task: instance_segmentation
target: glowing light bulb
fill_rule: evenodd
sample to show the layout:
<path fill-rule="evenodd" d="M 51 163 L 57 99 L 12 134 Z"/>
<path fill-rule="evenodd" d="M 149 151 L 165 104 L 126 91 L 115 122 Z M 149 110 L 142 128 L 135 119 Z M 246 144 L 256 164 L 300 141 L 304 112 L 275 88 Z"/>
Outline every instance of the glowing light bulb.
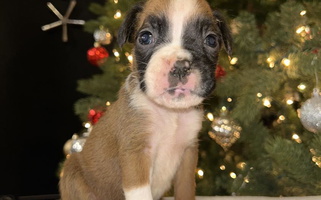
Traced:
<path fill-rule="evenodd" d="M 120 56 L 119 52 L 115 49 L 113 51 L 115 57 L 119 57 Z"/>
<path fill-rule="evenodd" d="M 261 98 L 263 96 L 262 93 L 257 93 L 257 97 Z"/>
<path fill-rule="evenodd" d="M 232 102 L 234 100 L 231 98 L 227 98 L 228 103 L 229 102 Z"/>
<path fill-rule="evenodd" d="M 274 68 L 275 64 L 276 63 L 272 62 L 270 64 L 269 62 L 269 67 L 272 68 Z"/>
<path fill-rule="evenodd" d="M 91 123 L 90 122 L 86 122 L 84 125 L 85 128 L 90 128 L 91 127 Z"/>
<path fill-rule="evenodd" d="M 240 162 L 236 165 L 237 167 L 238 168 L 242 170 L 244 170 L 245 166 L 246 168 L 246 163 L 244 162 Z"/>
<path fill-rule="evenodd" d="M 299 136 L 298 134 L 294 133 L 293 132 L 292 139 L 298 143 L 302 143 L 302 141 Z"/>
<path fill-rule="evenodd" d="M 221 165 L 220 168 L 220 170 L 224 171 L 226 169 L 225 165 Z"/>
<path fill-rule="evenodd" d="M 285 116 L 284 115 L 280 115 L 279 118 L 279 120 L 284 121 L 285 120 Z"/>
<path fill-rule="evenodd" d="M 283 60 L 282 58 L 282 62 L 285 66 L 289 67 L 287 66 L 290 66 L 291 62 L 289 59 L 285 58 Z"/>
<path fill-rule="evenodd" d="M 237 63 L 238 59 L 237 57 L 233 57 L 230 62 L 231 65 L 235 65 Z"/>
<path fill-rule="evenodd" d="M 266 107 L 270 108 L 272 106 L 271 103 L 271 99 L 267 97 L 262 100 L 263 101 L 263 105 Z"/>
<path fill-rule="evenodd" d="M 114 0 L 114 3 L 117 4 L 118 2 L 118 0 Z"/>
<path fill-rule="evenodd" d="M 132 54 L 131 54 L 127 52 L 125 54 L 129 62 L 132 64 L 133 60 L 133 58 Z"/>
<path fill-rule="evenodd" d="M 110 106 L 111 104 L 108 100 L 106 103 L 106 106 Z"/>
<path fill-rule="evenodd" d="M 297 88 L 302 91 L 306 89 L 306 85 L 302 83 L 298 85 Z"/>
<path fill-rule="evenodd" d="M 197 173 L 199 178 L 203 178 L 204 174 L 204 171 L 202 169 L 198 169 Z"/>
<path fill-rule="evenodd" d="M 302 10 L 300 13 L 301 16 L 303 16 L 308 12 L 306 10 Z"/>
<path fill-rule="evenodd" d="M 266 60 L 269 65 L 270 68 L 274 68 L 275 65 L 274 60 L 272 57 L 268 57 L 267 60 Z"/>
<path fill-rule="evenodd" d="M 302 26 L 300 27 L 296 30 L 297 35 L 298 34 L 299 34 L 303 32 L 303 30 L 304 32 L 306 27 L 304 26 Z"/>
<path fill-rule="evenodd" d="M 291 99 L 289 99 L 285 102 L 289 105 L 291 105 L 295 102 Z"/>
<path fill-rule="evenodd" d="M 133 61 L 133 56 L 132 55 L 128 55 L 127 58 L 130 63 L 134 62 Z"/>
<path fill-rule="evenodd" d="M 245 183 L 249 183 L 250 182 L 248 177 L 245 177 L 244 180 Z"/>
<path fill-rule="evenodd" d="M 236 174 L 237 173 L 231 172 L 230 175 L 231 178 L 234 179 L 237 177 Z"/>
<path fill-rule="evenodd" d="M 114 16 L 115 19 L 117 19 L 121 18 L 121 11 L 119 10 L 117 10 Z"/>
<path fill-rule="evenodd" d="M 207 116 L 207 118 L 210 120 L 208 121 L 213 121 L 214 119 L 214 117 L 212 113 L 208 113 Z"/>
<path fill-rule="evenodd" d="M 272 57 L 268 57 L 267 60 L 268 64 L 269 63 L 273 61 Z"/>

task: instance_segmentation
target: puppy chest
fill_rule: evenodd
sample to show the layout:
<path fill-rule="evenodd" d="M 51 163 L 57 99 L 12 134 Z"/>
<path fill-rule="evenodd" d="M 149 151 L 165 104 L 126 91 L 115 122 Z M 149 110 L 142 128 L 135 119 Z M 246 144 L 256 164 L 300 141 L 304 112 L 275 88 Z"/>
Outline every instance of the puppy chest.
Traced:
<path fill-rule="evenodd" d="M 152 191 L 157 197 L 158 193 L 160 195 L 165 191 L 171 186 L 172 180 L 179 166 L 183 156 L 186 148 L 191 145 L 195 143 L 197 138 L 198 133 L 201 127 L 201 118 L 198 112 L 192 111 L 191 112 L 181 113 L 167 113 L 165 116 L 165 113 L 159 112 L 154 116 L 158 116 L 157 119 L 153 119 L 153 124 L 151 128 L 151 136 L 149 142 L 150 151 L 152 159 L 151 174 Z"/>

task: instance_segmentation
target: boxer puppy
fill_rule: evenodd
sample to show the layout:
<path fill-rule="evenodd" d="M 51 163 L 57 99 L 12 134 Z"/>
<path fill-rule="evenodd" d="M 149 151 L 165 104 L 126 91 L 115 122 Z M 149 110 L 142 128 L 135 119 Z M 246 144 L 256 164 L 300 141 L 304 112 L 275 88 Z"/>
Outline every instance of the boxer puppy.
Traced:
<path fill-rule="evenodd" d="M 205 0 L 150 0 L 144 3 L 136 4 L 128 14 L 119 31 L 118 40 L 121 46 L 128 41 L 134 43 L 132 72 L 119 92 L 119 99 L 109 107 L 107 112 L 94 127 L 84 147 L 82 152 L 73 154 L 65 162 L 60 183 L 60 189 L 63 200 L 158 200 L 174 184 L 175 200 L 190 200 L 195 199 L 195 169 L 197 164 L 198 146 L 197 137 L 202 124 L 203 114 L 199 105 L 211 92 L 215 85 L 215 71 L 220 47 L 224 45 L 227 53 L 231 55 L 231 37 L 227 27 L 220 15 L 212 11 Z"/>

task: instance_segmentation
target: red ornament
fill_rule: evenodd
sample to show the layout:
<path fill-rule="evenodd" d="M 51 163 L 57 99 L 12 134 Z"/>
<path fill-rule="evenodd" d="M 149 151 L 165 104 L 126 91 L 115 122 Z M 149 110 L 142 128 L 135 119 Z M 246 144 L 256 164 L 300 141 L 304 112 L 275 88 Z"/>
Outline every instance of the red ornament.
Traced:
<path fill-rule="evenodd" d="M 317 48 L 313 50 L 312 51 L 313 54 L 318 54 L 319 53 L 319 49 Z"/>
<path fill-rule="evenodd" d="M 88 118 L 89 120 L 93 125 L 96 124 L 103 114 L 105 112 L 101 111 L 92 109 L 90 111 L 89 109 Z"/>
<path fill-rule="evenodd" d="M 226 74 L 226 72 L 222 66 L 218 65 L 217 66 L 215 72 L 215 78 L 218 79 L 225 76 Z"/>
<path fill-rule="evenodd" d="M 93 65 L 98 66 L 104 62 L 105 62 L 109 55 L 107 51 L 104 47 L 93 47 L 87 51 L 87 58 L 89 62 Z"/>

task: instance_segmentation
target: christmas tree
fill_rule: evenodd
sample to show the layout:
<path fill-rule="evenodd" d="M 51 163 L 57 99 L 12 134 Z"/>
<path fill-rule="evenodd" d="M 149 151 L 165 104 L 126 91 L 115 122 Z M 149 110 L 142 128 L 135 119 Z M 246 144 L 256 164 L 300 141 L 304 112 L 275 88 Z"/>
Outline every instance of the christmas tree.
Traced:
<path fill-rule="evenodd" d="M 318 89 L 318 80 L 321 70 L 320 50 L 321 46 L 321 3 L 314 1 L 309 2 L 287 1 L 279 5 L 274 1 L 241 1 L 237 4 L 227 1 L 208 1 L 215 8 L 225 9 L 234 39 L 233 57 L 229 61 L 223 51 L 216 70 L 217 86 L 212 96 L 204 102 L 204 122 L 200 137 L 199 165 L 196 174 L 198 195 L 249 195 L 288 196 L 316 195 L 321 194 L 321 124 L 321 100 Z M 88 60 L 101 69 L 101 73 L 85 80 L 78 80 L 78 90 L 89 96 L 75 103 L 75 111 L 86 124 L 87 128 L 94 124 L 113 102 L 117 97 L 117 93 L 129 71 L 129 66 L 132 60 L 130 45 L 119 48 L 116 43 L 116 34 L 125 13 L 137 0 L 120 1 L 107 1 L 104 5 L 92 4 L 90 10 L 98 15 L 97 19 L 88 21 L 85 26 L 86 31 L 93 33 L 96 41 L 94 48 L 88 51 Z"/>

